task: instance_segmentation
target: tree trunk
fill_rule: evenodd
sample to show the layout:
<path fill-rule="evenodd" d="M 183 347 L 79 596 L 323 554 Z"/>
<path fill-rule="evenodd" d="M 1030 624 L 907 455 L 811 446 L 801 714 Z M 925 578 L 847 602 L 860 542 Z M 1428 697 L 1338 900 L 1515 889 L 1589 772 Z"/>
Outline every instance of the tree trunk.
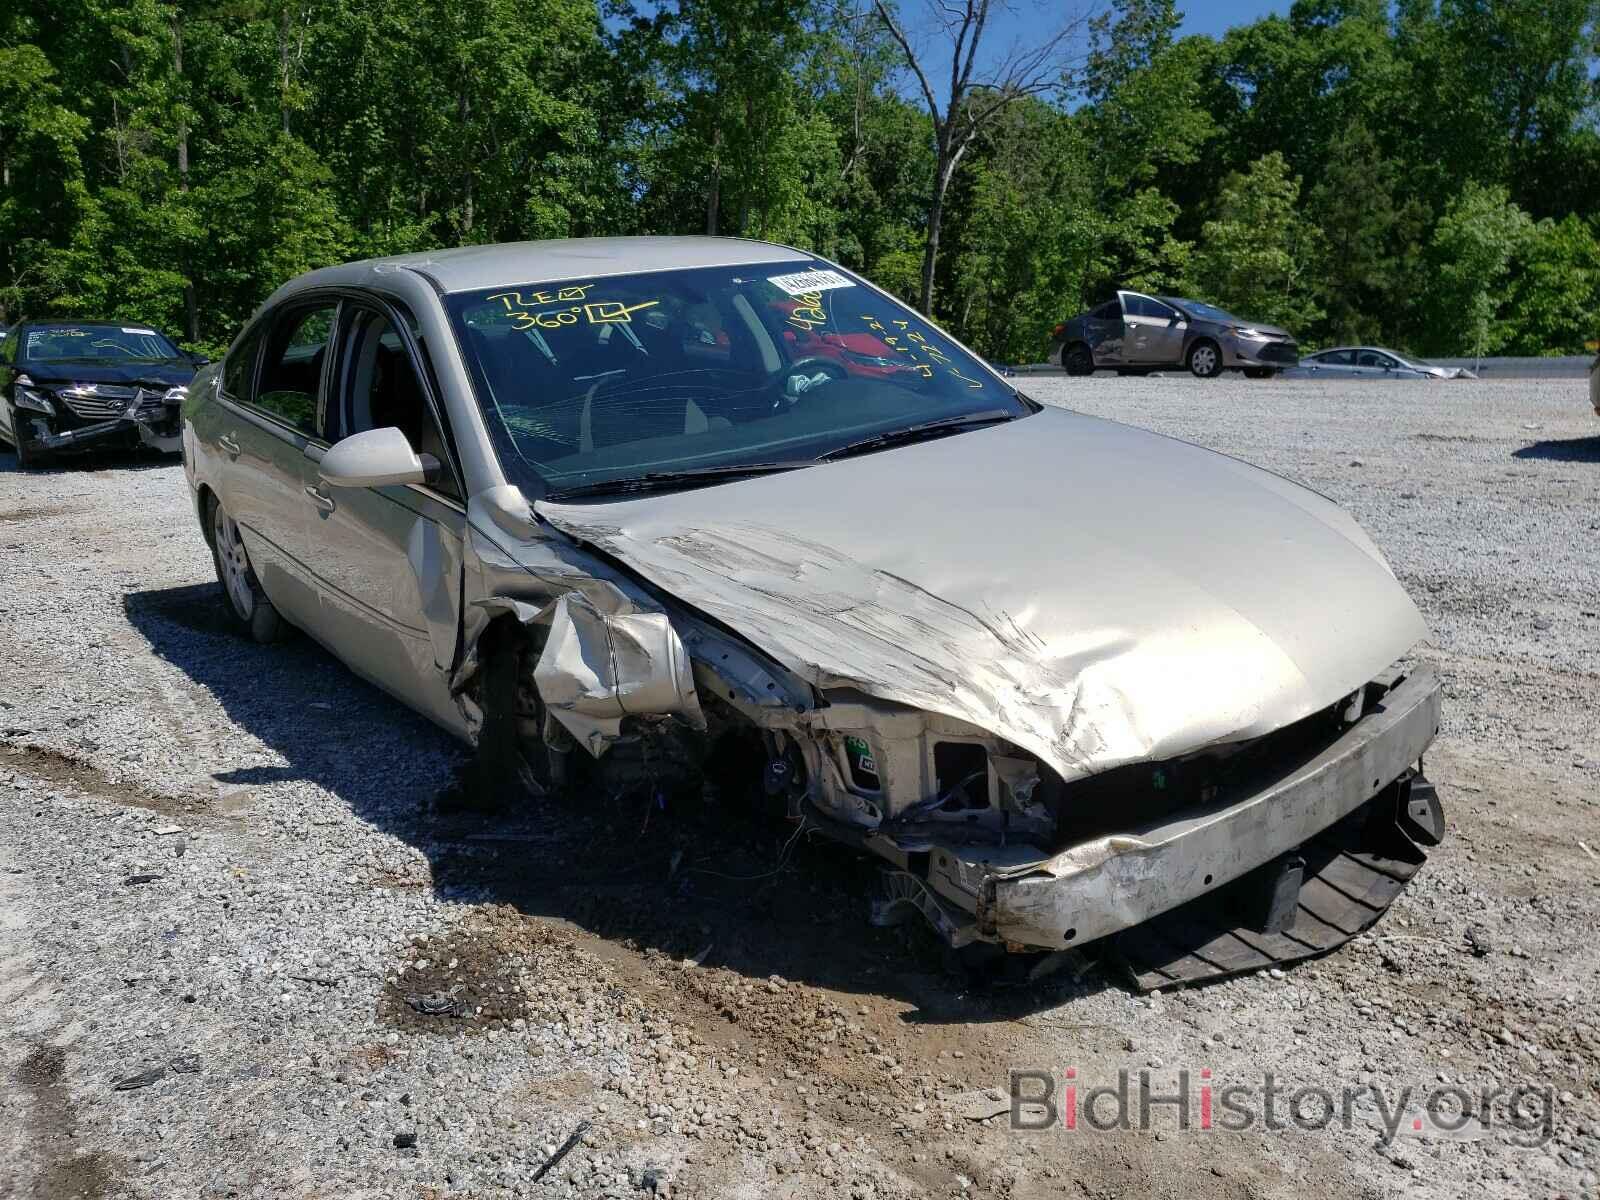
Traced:
<path fill-rule="evenodd" d="M 470 241 L 474 225 L 474 191 L 475 173 L 474 162 L 469 142 L 468 147 L 462 218 L 461 223 L 463 241 Z M 458 123 L 465 134 L 470 111 L 470 100 L 464 87 L 458 96 Z"/>
<path fill-rule="evenodd" d="M 180 193 L 187 196 L 190 190 L 188 128 L 186 108 L 180 107 L 185 103 L 181 86 L 183 75 L 183 53 L 182 28 L 179 18 L 175 16 L 172 22 L 174 74 L 180 82 L 180 106 L 177 124 L 176 154 Z M 182 256 L 183 292 L 187 341 L 194 342 L 199 338 L 197 292 L 189 271 L 186 251 Z"/>
<path fill-rule="evenodd" d="M 947 143 L 940 146 L 934 184 L 934 190 L 928 214 L 928 235 L 923 259 L 919 308 L 923 314 L 931 317 L 935 274 L 945 198 L 960 156 L 959 149 L 952 154 Z"/>
<path fill-rule="evenodd" d="M 943 202 L 943 189 L 937 187 L 929 211 L 929 226 L 921 272 L 921 284 L 918 307 L 923 314 L 931 317 L 934 280 L 938 251 Z"/>
<path fill-rule="evenodd" d="M 720 196 L 720 176 L 721 172 L 720 151 L 722 140 L 722 132 L 720 126 L 713 131 L 711 169 L 706 202 L 706 235 L 715 236 L 718 231 Z"/>
<path fill-rule="evenodd" d="M 288 94 L 291 72 L 289 42 L 290 32 L 290 10 L 286 4 L 280 13 L 279 40 L 280 68 L 280 115 L 282 132 L 287 136 L 290 132 L 290 122 L 288 102 Z"/>

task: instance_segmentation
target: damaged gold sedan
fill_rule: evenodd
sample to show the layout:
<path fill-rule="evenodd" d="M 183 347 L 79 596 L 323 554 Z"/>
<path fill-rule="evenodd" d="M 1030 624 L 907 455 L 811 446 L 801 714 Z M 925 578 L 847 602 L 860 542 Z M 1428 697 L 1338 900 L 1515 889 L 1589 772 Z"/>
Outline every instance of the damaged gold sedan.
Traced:
<path fill-rule="evenodd" d="M 261 640 L 296 624 L 369 679 L 477 746 L 494 779 L 520 793 L 676 786 L 733 763 L 797 822 L 887 860 L 879 921 L 921 913 L 949 944 L 1060 951 L 1125 930 L 1129 965 L 1147 987 L 1223 974 L 1328 950 L 1374 922 L 1444 831 L 1438 799 L 1419 767 L 1438 728 L 1440 688 L 1431 668 L 1404 662 L 1426 629 L 1373 542 L 1332 502 L 1269 473 L 1185 443 L 1034 403 L 933 324 L 850 272 L 791 247 L 705 237 L 526 243 L 384 259 L 315 271 L 282 287 L 189 393 L 183 435 L 186 470 L 232 617 Z"/>

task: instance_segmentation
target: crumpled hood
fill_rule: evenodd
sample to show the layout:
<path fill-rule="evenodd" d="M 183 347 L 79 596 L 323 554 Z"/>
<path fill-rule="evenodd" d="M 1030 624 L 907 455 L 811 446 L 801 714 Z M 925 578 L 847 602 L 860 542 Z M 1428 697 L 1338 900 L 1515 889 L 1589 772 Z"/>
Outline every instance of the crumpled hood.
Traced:
<path fill-rule="evenodd" d="M 138 361 L 123 363 L 64 360 L 24 363 L 18 369 L 41 385 L 54 386 L 75 383 L 108 383 L 146 386 L 154 389 L 188 385 L 196 372 L 196 366 L 186 360 L 168 360 Z"/>
<path fill-rule="evenodd" d="M 1344 512 L 1316 494 L 1226 456 L 1111 422 L 1050 408 L 1014 422 L 821 466 L 682 493 L 600 504 L 536 504 L 551 524 L 617 557 L 658 587 L 721 621 L 822 690 L 844 687 L 971 722 L 1038 755 L 1068 780 L 1139 759 L 1172 757 L 1204 746 L 1258 736 L 1336 702 L 1396 660 L 1427 634 L 1422 619 L 1370 541 Z"/>

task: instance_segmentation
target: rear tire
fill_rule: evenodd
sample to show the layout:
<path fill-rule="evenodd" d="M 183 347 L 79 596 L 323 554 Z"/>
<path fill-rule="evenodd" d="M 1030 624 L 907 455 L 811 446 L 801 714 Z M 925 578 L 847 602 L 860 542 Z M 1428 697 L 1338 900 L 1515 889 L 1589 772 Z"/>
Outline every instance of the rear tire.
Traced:
<path fill-rule="evenodd" d="M 1190 348 L 1186 362 L 1191 373 L 1198 378 L 1213 378 L 1220 374 L 1223 368 L 1222 354 L 1219 345 L 1208 339 L 1197 340 Z"/>
<path fill-rule="evenodd" d="M 1071 344 L 1063 349 L 1061 357 L 1062 366 L 1069 376 L 1086 376 L 1092 374 L 1095 368 L 1094 360 L 1088 346 L 1080 342 Z"/>
<path fill-rule="evenodd" d="M 216 496 L 210 496 L 207 507 L 207 531 L 219 582 L 222 586 L 224 603 L 235 627 L 256 642 L 264 644 L 277 640 L 283 634 L 284 622 L 267 597 L 250 563 L 238 526 L 222 507 Z"/>

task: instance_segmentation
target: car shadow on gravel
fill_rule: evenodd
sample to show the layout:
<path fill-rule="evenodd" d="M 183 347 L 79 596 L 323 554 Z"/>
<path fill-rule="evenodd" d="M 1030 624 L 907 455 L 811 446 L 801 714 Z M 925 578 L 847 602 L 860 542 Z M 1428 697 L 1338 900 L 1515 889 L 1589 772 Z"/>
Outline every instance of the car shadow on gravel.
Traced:
<path fill-rule="evenodd" d="M 1600 435 L 1569 439 L 1555 439 L 1538 441 L 1514 451 L 1512 456 L 1519 459 L 1532 459 L 1563 462 L 1600 463 Z"/>
<path fill-rule="evenodd" d="M 487 815 L 453 802 L 470 755 L 457 741 L 347 670 L 306 636 L 260 647 L 236 635 L 227 619 L 217 584 L 204 584 L 128 593 L 125 614 L 154 650 L 214 696 L 234 725 L 281 757 L 281 762 L 218 771 L 219 784 L 259 788 L 305 781 L 337 797 L 359 818 L 418 849 L 428 862 L 428 877 L 389 881 L 386 886 L 431 886 L 442 901 L 478 905 L 507 905 L 528 916 L 553 919 L 625 948 L 728 969 L 758 982 L 776 976 L 846 993 L 882 996 L 908 1006 L 903 1021 L 930 1024 L 1013 1020 L 1111 985 L 1110 968 L 1075 954 L 1050 965 L 1067 967 L 1035 983 L 1010 970 L 1003 987 L 992 963 L 970 975 L 918 921 L 890 928 L 872 927 L 866 917 L 882 871 L 877 860 L 813 835 L 798 835 L 755 786 L 743 793 L 709 787 L 690 797 L 572 795 Z"/>
<path fill-rule="evenodd" d="M 134 471 L 176 466 L 181 465 L 181 457 L 175 454 L 164 454 L 140 447 L 120 450 L 92 451 L 48 458 L 40 465 L 30 467 L 26 474 L 35 475 L 90 474 L 102 470 Z M 0 474 L 22 474 L 15 450 L 7 445 L 0 445 Z"/>

